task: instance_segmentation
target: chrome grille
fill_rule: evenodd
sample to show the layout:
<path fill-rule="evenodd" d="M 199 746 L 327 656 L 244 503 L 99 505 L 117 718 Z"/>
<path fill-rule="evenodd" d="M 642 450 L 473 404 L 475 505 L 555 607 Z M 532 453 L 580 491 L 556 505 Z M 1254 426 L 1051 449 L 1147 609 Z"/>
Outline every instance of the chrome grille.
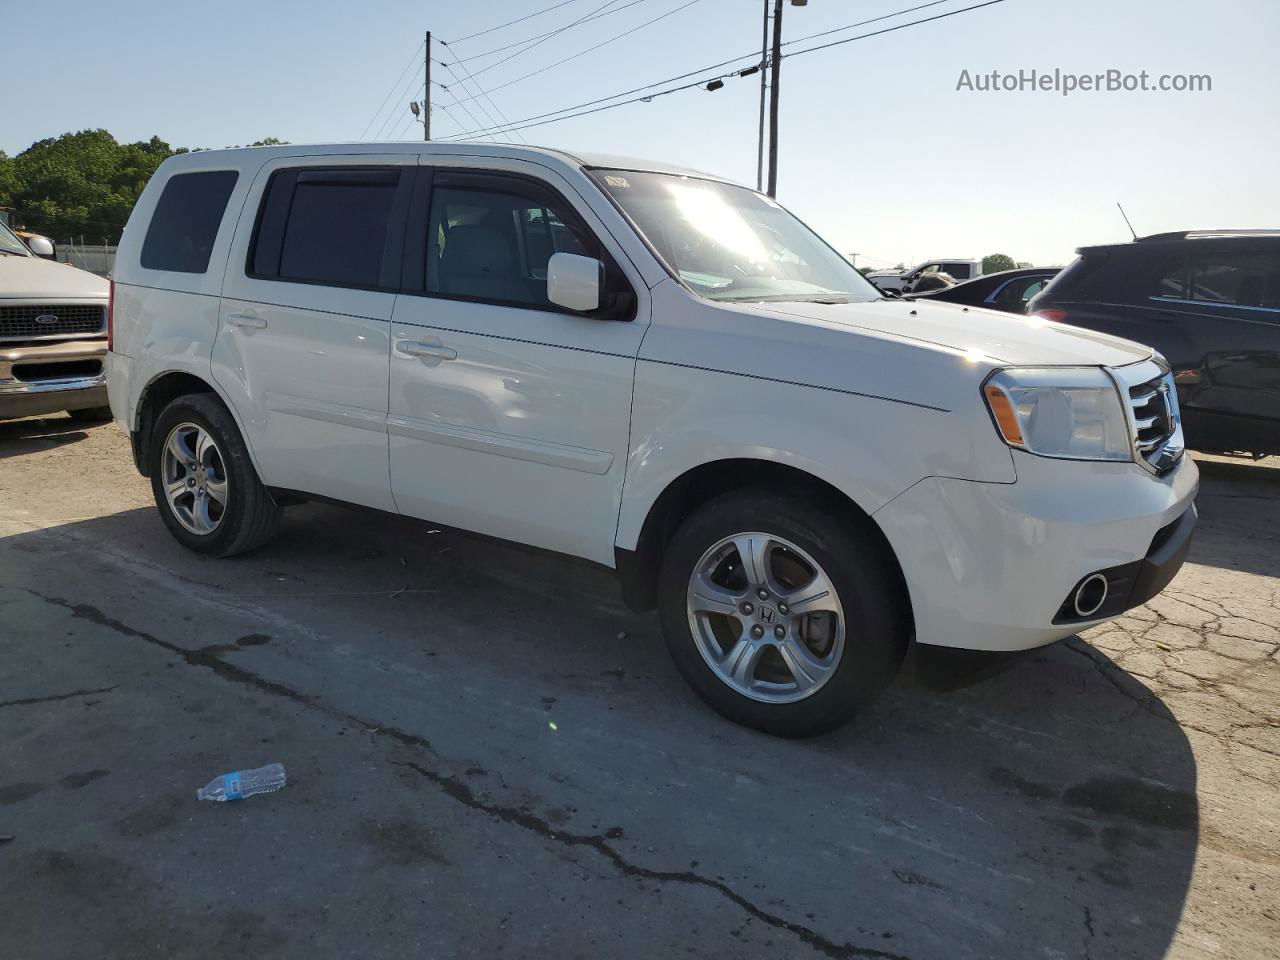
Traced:
<path fill-rule="evenodd" d="M 1163 473 L 1177 463 L 1183 455 L 1184 447 L 1176 389 L 1168 367 L 1161 358 L 1113 371 L 1120 383 L 1128 402 L 1135 457 L 1155 473 Z"/>
<path fill-rule="evenodd" d="M 34 305 L 0 305 L 0 340 L 28 340 L 105 333 L 105 308 L 99 305 L 83 304 L 38 304 Z"/>

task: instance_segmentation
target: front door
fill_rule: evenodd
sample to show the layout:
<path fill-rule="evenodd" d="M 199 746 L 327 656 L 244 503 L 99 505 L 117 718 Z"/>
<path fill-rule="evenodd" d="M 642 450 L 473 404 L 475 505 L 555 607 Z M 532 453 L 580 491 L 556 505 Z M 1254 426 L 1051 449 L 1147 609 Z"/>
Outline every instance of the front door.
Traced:
<path fill-rule="evenodd" d="M 447 169 L 424 167 L 406 235 L 406 287 L 393 312 L 389 417 L 391 484 L 401 513 L 611 564 L 626 459 L 636 357 L 647 321 L 647 290 L 607 232 L 570 185 L 542 167 L 519 161 L 461 161 Z M 631 307 L 615 319 L 575 314 L 554 306 L 547 298 L 547 261 L 556 251 L 596 257 L 606 263 L 606 289 Z"/>
<path fill-rule="evenodd" d="M 267 165 L 254 184 L 235 236 L 223 288 L 219 329 L 213 353 L 213 373 L 238 412 L 265 484 L 392 511 L 386 426 L 390 324 L 401 269 L 400 248 L 418 156 L 361 156 L 357 158 L 310 157 L 279 160 Z"/>

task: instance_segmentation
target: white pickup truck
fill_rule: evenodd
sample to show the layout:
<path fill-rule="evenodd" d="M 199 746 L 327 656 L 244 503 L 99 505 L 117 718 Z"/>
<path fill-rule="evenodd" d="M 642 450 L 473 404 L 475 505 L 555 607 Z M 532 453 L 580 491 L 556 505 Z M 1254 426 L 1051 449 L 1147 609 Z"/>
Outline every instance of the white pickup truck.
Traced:
<path fill-rule="evenodd" d="M 879 271 L 868 274 L 867 278 L 881 291 L 904 294 L 912 292 L 922 277 L 931 273 L 945 273 L 959 283 L 982 276 L 982 261 L 969 259 L 949 259 L 941 258 L 926 261 L 913 268 L 901 271 L 891 270 Z"/>
<path fill-rule="evenodd" d="M 109 283 L 97 276 L 47 259 L 53 248 L 45 237 L 33 237 L 26 243 L 0 223 L 0 420 L 66 411 L 79 420 L 107 419 L 110 415 L 103 364 L 107 351 L 106 318 Z"/>

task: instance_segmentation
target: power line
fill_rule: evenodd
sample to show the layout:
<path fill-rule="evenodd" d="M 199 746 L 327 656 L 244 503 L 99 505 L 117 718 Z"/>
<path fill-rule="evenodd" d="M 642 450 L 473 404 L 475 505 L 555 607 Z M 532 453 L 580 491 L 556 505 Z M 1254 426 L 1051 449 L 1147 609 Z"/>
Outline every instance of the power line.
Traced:
<path fill-rule="evenodd" d="M 473 54 L 463 58 L 458 58 L 455 62 L 461 63 L 484 58 L 505 51 L 532 41 L 550 37 L 568 28 L 566 27 L 529 37 L 479 54 Z M 623 5 L 583 19 L 576 23 L 588 23 L 617 13 L 648 0 L 631 0 Z"/>
<path fill-rule="evenodd" d="M 490 93 L 508 87 L 576 59 L 636 32 L 659 21 L 671 16 L 702 0 L 688 0 L 682 5 L 623 32 L 615 35 L 586 49 L 516 78 L 489 88 L 483 92 Z M 476 75 L 484 71 L 476 71 Z"/>
<path fill-rule="evenodd" d="M 418 68 L 410 78 L 409 83 L 403 86 L 397 96 L 393 99 L 392 104 L 399 102 L 403 104 L 407 99 L 409 91 L 416 86 L 425 68 L 425 64 L 419 63 Z M 375 140 L 381 139 L 388 129 L 396 129 L 395 119 L 398 115 L 393 105 L 392 109 L 379 127 L 373 138 Z"/>
<path fill-rule="evenodd" d="M 455 43 L 463 42 L 504 28 L 536 17 L 569 4 L 577 0 L 564 0 L 551 6 L 519 18 L 507 22 L 457 39 Z"/>
<path fill-rule="evenodd" d="M 540 45 L 550 38 L 558 35 L 584 22 L 609 7 L 614 5 L 619 0 L 608 0 L 604 4 L 594 9 L 588 14 L 575 20 L 564 26 L 547 34 L 514 53 L 476 71 L 477 76 L 513 59 Z M 449 44 L 445 43 L 446 48 L 450 48 Z"/>
<path fill-rule="evenodd" d="M 399 87 L 409 69 L 413 66 L 425 44 L 425 39 L 417 48 L 398 78 L 393 84 L 383 102 L 372 116 L 358 139 L 363 140 L 370 128 L 386 106 L 395 90 Z"/>
<path fill-rule="evenodd" d="M 713 76 L 704 76 L 696 81 L 615 103 L 606 102 L 628 94 L 648 89 L 721 66 L 750 58 L 758 58 L 758 52 L 754 52 L 707 67 L 648 85 L 627 92 L 515 122 L 511 130 L 522 130 L 591 114 L 644 101 L 704 85 L 709 82 L 739 76 L 750 67 Z M 1006 0 L 986 0 L 984 2 L 863 34 L 785 54 L 784 57 L 798 56 L 947 18 L 1000 3 Z M 486 134 L 483 128 L 446 138 L 450 140 L 459 140 Z M 934 0 L 934 2 L 874 19 L 880 20 L 927 6 L 935 5 L 944 0 Z M 601 103 L 606 104 L 592 109 L 578 109 Z M 802 42 L 813 37 L 806 37 L 790 43 Z M 856 25 L 826 32 L 838 32 Z"/>
<path fill-rule="evenodd" d="M 481 91 L 485 100 L 487 100 L 510 129 L 511 123 L 488 92 Z M 468 92 L 468 88 L 455 71 L 453 67 L 449 65 L 444 65 L 450 74 L 456 78 L 462 87 L 464 92 Z M 475 89 L 480 90 L 479 84 L 475 82 L 469 71 L 463 64 L 459 63 L 458 67 L 466 73 L 468 79 L 470 79 Z M 477 100 L 477 105 L 489 118 L 492 122 L 496 123 L 485 107 L 483 101 Z M 527 145 L 528 142 L 519 131 L 511 130 L 514 136 Z M 456 95 L 454 96 L 455 103 L 457 101 Z"/>
<path fill-rule="evenodd" d="M 591 106 L 678 80 L 744 60 L 758 57 L 756 51 L 752 52 L 626 91 L 573 106 L 551 111 L 525 119 L 536 120 L 583 107 Z M 784 42 L 783 47 L 856 28 L 948 2 L 953 0 L 931 0 L 929 2 L 865 20 Z M 501 87 L 489 88 L 495 90 Z"/>

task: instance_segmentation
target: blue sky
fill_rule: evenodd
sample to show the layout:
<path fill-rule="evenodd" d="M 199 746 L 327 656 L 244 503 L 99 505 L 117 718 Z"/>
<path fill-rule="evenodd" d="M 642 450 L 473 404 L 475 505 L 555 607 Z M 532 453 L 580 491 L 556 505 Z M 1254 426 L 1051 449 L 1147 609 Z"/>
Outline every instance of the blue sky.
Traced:
<path fill-rule="evenodd" d="M 989 8 L 784 61 L 779 199 L 846 252 L 858 252 L 860 266 L 1000 252 L 1038 263 L 1065 262 L 1077 245 L 1128 238 L 1114 202 L 1121 199 L 1140 233 L 1181 227 L 1280 227 L 1280 192 L 1274 188 L 1280 95 L 1274 43 L 1280 36 L 1280 4 L 1272 0 L 1007 0 Z M 220 146 L 274 136 L 294 142 L 357 140 L 365 130 L 416 139 L 404 102 L 420 90 L 413 65 L 387 113 L 376 114 L 428 29 L 446 42 L 549 6 L 557 0 L 432 3 L 419 0 L 257 0 L 190 6 L 136 2 L 39 4 L 6 0 L 3 21 L 11 59 L 0 97 L 0 148 L 14 154 L 37 139 L 87 127 L 105 127 L 123 141 L 159 136 L 175 145 Z M 697 0 L 685 9 L 585 56 L 492 93 L 501 111 L 513 121 L 635 87 L 759 49 L 762 0 Z M 523 132 L 533 144 L 662 158 L 755 184 L 758 85 L 751 79 L 731 79 L 716 93 L 696 89 Z M 1090 73 L 1111 70 L 1212 75 L 1212 93 L 977 93 L 956 91 L 959 74 L 1032 69 Z M 681 6 L 689 0 L 641 0 L 613 15 L 576 27 L 481 75 L 481 86 L 507 82 Z M 783 15 L 788 40 L 917 5 L 926 0 L 813 0 Z M 473 55 L 562 26 L 605 5 L 605 0 L 573 0 L 560 8 L 506 29 L 437 49 L 442 60 Z M 828 41 L 970 5 L 979 0 L 947 0 L 935 7 L 812 43 Z M 435 118 L 440 137 L 471 125 L 462 109 Z M 13 56 L 14 50 L 58 52 L 50 61 Z M 475 71 L 501 55 L 468 63 Z"/>

